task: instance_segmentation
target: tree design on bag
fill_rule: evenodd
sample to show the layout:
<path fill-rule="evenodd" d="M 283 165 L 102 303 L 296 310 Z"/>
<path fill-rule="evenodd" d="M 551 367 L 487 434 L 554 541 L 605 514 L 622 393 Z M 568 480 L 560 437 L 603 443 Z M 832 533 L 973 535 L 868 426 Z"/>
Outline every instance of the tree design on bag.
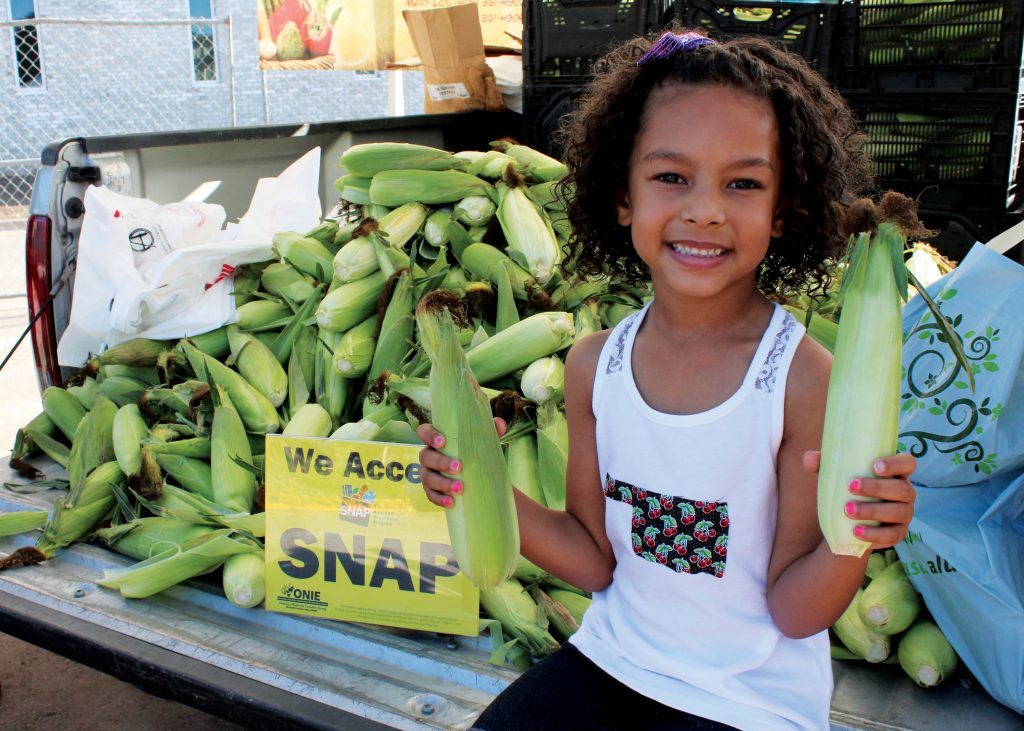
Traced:
<path fill-rule="evenodd" d="M 948 456 L 955 465 L 971 464 L 976 473 L 990 474 L 997 469 L 997 454 L 986 450 L 979 438 L 987 425 L 999 419 L 1003 409 L 1002 404 L 993 404 L 988 396 L 978 402 L 970 391 L 968 378 L 948 347 L 947 342 L 930 312 L 926 311 L 906 335 L 903 342 L 927 341 L 927 346 L 917 352 L 909 363 L 904 363 L 903 380 L 906 389 L 901 395 L 901 411 L 903 419 L 922 409 L 945 420 L 943 431 L 908 430 L 900 433 L 899 452 L 907 451 L 919 459 L 933 449 Z M 987 374 L 997 373 L 999 369 L 996 345 L 1000 340 L 998 328 L 987 327 L 981 332 L 969 329 L 962 332 L 963 315 L 944 312 L 961 342 L 975 378 L 976 392 L 984 391 L 981 384 Z M 956 298 L 957 289 L 941 290 L 935 299 L 941 309 Z"/>

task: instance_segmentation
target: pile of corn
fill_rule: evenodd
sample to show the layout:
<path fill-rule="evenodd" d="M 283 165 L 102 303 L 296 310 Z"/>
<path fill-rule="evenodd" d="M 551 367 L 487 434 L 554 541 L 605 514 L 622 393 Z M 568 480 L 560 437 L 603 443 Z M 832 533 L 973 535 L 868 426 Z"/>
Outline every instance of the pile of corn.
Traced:
<path fill-rule="evenodd" d="M 466 481 L 474 474 L 489 485 L 499 481 L 493 470 L 540 502 L 564 509 L 567 438 L 563 399 L 564 355 L 576 338 L 612 325 L 641 306 L 650 291 L 559 274 L 569 226 L 554 185 L 566 172 L 563 164 L 512 141 L 499 141 L 488 151 L 449 152 L 396 142 L 353 146 L 342 157 L 338 209 L 311 232 L 279 232 L 273 240 L 276 259 L 240 268 L 233 277 L 238 319 L 231 325 L 174 342 L 138 340 L 118 345 L 93 358 L 67 385 L 45 390 L 42 412 L 19 431 L 11 464 L 38 480 L 29 458 L 43 454 L 68 470 L 67 493 L 50 513 L 0 515 L 0 534 L 39 529 L 37 545 L 5 558 L 4 568 L 45 560 L 76 540 L 98 540 L 141 563 L 109 573 L 99 583 L 131 597 L 146 597 L 193 576 L 220 570 L 227 598 L 244 607 L 262 602 L 263 470 L 264 435 L 270 433 L 418 444 L 413 430 L 424 419 L 465 421 L 465 409 L 483 403 L 483 420 L 459 451 Z M 574 631 L 589 599 L 518 557 L 518 534 L 505 511 L 464 501 L 467 515 L 448 519 L 454 547 L 465 572 L 482 588 L 482 607 L 495 639 L 495 659 L 523 665 L 553 649 Z M 427 322 L 417 304 L 444 297 L 450 341 L 431 352 Z M 480 445 L 490 429 L 491 407 L 511 425 L 505 439 L 472 457 L 466 444 Z M 472 373 L 454 386 L 441 377 Z"/>
<path fill-rule="evenodd" d="M 938 626 L 929 616 L 921 598 L 907 576 L 902 562 L 898 560 L 894 549 L 873 552 L 869 558 L 864 584 L 848 607 L 831 629 L 832 657 L 838 660 L 861 660 L 873 663 L 899 664 L 913 681 L 923 687 L 935 686 L 951 676 L 958 664 L 957 654 Z"/>

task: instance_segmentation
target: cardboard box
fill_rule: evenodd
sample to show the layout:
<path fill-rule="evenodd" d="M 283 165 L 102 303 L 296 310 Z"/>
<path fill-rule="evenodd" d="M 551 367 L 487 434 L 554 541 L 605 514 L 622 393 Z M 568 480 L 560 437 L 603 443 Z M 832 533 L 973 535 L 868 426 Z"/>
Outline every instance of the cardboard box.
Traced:
<path fill-rule="evenodd" d="M 402 12 L 424 69 L 425 107 L 426 113 L 439 113 L 478 110 L 501 111 L 506 108 L 492 70 L 486 63 L 477 3 L 470 4 L 427 10 L 407 10 Z"/>

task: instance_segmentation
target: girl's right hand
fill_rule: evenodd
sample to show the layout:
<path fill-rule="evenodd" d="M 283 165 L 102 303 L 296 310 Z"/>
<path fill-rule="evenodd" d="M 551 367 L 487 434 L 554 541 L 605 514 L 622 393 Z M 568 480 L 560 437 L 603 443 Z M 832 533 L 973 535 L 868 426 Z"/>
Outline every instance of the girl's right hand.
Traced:
<path fill-rule="evenodd" d="M 423 469 L 421 473 L 424 491 L 430 502 L 444 508 L 452 508 L 456 496 L 462 493 L 465 484 L 457 477 L 461 470 L 461 463 L 457 458 L 447 456 L 440 451 L 446 444 L 445 437 L 429 423 L 425 422 L 418 426 L 416 433 L 419 439 L 426 445 L 419 453 L 419 460 Z M 495 426 L 499 436 L 505 433 L 507 427 L 503 419 L 494 418 Z"/>

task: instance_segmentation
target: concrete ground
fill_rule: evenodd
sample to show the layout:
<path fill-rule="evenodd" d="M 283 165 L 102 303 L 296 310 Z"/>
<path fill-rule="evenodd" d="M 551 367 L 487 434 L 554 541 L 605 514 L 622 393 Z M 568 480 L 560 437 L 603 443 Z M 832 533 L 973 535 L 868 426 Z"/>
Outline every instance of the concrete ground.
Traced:
<path fill-rule="evenodd" d="M 47 731 L 55 728 L 64 731 L 82 731 L 128 729 L 135 731 L 201 731 L 216 729 L 226 731 L 240 727 L 178 703 L 157 698 L 101 672 L 73 662 L 0 632 L 0 728 L 21 731 Z M 8 454 L 17 429 L 37 414 L 41 407 L 30 342 L 26 338 L 0 373 L 0 396 L 4 400 L 0 414 L 0 456 Z M 0 231 L 0 357 L 2 361 L 27 326 L 28 319 L 25 292 L 24 235 L 23 231 Z"/>

